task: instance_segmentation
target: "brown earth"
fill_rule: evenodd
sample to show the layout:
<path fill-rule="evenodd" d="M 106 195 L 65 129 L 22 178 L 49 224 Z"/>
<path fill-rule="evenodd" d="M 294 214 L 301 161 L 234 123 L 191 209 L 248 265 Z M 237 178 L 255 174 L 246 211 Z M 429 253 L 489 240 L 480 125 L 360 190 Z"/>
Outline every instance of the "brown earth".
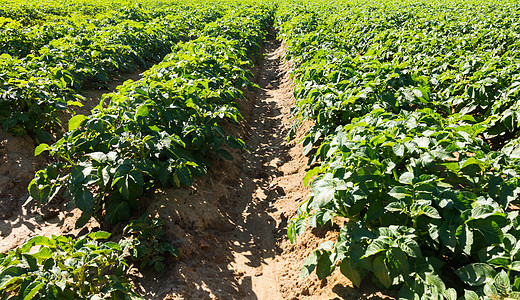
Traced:
<path fill-rule="evenodd" d="M 209 173 L 196 181 L 193 187 L 178 189 L 159 189 L 148 194 L 142 201 L 146 211 L 163 219 L 166 224 L 165 236 L 179 249 L 180 258 L 167 260 L 165 271 L 159 273 L 149 270 L 135 273 L 134 281 L 139 292 L 148 299 L 387 299 L 389 293 L 382 293 L 368 281 L 357 290 L 338 270 L 325 280 L 319 281 L 314 273 L 303 280 L 298 278 L 303 260 L 322 242 L 337 235 L 337 230 L 309 230 L 292 245 L 286 237 L 287 227 L 297 208 L 309 195 L 310 190 L 303 186 L 302 180 L 308 167 L 299 142 L 311 124 L 305 122 L 293 140 L 287 142 L 286 137 L 294 122 L 291 118 L 290 109 L 294 103 L 292 81 L 289 77 L 290 64 L 282 62 L 284 46 L 272 33 L 264 50 L 265 57 L 254 70 L 259 89 L 245 93 L 246 97 L 238 101 L 245 120 L 239 124 L 226 124 L 226 130 L 247 142 L 249 153 L 232 150 L 234 161 L 215 160 Z M 29 236 L 57 234 L 80 234 L 73 224 L 79 216 L 79 210 L 67 207 L 65 203 L 57 203 L 48 208 L 40 209 L 29 199 L 26 187 L 36 171 L 45 164 L 45 157 L 34 158 L 34 142 L 29 138 L 19 138 L 0 132 L 0 253 L 21 245 Z M 89 104 L 78 112 L 85 114 L 98 103 L 104 91 L 92 91 L 86 94 Z M 93 230 L 100 225 L 92 221 L 82 232 Z"/>

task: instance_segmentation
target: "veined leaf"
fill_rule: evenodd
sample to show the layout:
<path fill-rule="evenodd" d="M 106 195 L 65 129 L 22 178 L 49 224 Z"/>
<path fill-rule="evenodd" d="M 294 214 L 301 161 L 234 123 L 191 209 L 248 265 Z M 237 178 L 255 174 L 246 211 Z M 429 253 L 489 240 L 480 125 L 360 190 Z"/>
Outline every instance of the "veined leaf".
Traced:
<path fill-rule="evenodd" d="M 496 275 L 496 271 L 489 265 L 484 263 L 474 263 L 465 266 L 455 271 L 455 272 L 463 282 L 471 286 L 479 286 L 485 283 L 493 280 Z"/>
<path fill-rule="evenodd" d="M 76 115 L 69 120 L 68 127 L 68 131 L 72 131 L 78 128 L 81 124 L 86 118 L 86 116 L 82 115 Z"/>

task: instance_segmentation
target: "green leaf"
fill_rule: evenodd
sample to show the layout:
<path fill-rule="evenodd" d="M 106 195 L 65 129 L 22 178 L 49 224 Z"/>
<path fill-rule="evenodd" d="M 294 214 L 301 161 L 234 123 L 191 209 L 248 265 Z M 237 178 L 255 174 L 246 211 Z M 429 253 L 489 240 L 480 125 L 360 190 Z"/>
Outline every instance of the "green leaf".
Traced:
<path fill-rule="evenodd" d="M 83 212 L 88 213 L 92 213 L 94 205 L 94 197 L 92 193 L 89 189 L 85 188 L 82 188 L 75 193 L 74 198 L 75 203 L 78 208 Z"/>
<path fill-rule="evenodd" d="M 467 223 L 470 228 L 473 228 L 480 232 L 486 240 L 491 244 L 501 244 L 504 238 L 504 234 L 500 226 L 496 222 L 489 219 L 482 220 L 478 219 Z"/>
<path fill-rule="evenodd" d="M 387 253 L 387 257 L 388 265 L 394 267 L 395 270 L 399 270 L 399 273 L 404 275 L 405 276 L 409 276 L 410 272 L 410 266 L 408 258 L 402 250 L 398 248 L 391 248 Z"/>
<path fill-rule="evenodd" d="M 50 149 L 49 145 L 44 143 L 42 143 L 38 145 L 35 149 L 35 154 L 33 155 L 37 156 L 42 153 L 42 152 Z"/>
<path fill-rule="evenodd" d="M 38 263 L 36 259 L 33 255 L 27 254 L 22 254 L 21 257 L 20 265 L 24 267 L 28 267 L 31 272 L 34 271 L 38 270 Z"/>
<path fill-rule="evenodd" d="M 455 289 L 454 288 L 450 288 L 442 292 L 446 300 L 457 300 L 457 293 Z"/>
<path fill-rule="evenodd" d="M 499 294 L 506 297 L 511 291 L 511 284 L 509 278 L 504 270 L 503 270 L 495 276 L 494 280 L 494 284 Z"/>
<path fill-rule="evenodd" d="M 435 207 L 431 206 L 425 206 L 422 210 L 423 213 L 427 216 L 434 219 L 441 219 L 441 217 L 439 213 Z"/>
<path fill-rule="evenodd" d="M 390 191 L 388 194 L 393 197 L 399 200 L 407 197 L 411 197 L 410 192 L 405 186 L 394 186 Z"/>
<path fill-rule="evenodd" d="M 414 140 L 416 143 L 418 147 L 423 148 L 429 148 L 429 144 L 430 140 L 428 137 L 416 137 L 418 138 L 414 138 Z"/>
<path fill-rule="evenodd" d="M 464 299 L 465 300 L 481 300 L 479 296 L 473 291 L 469 290 L 465 290 Z"/>
<path fill-rule="evenodd" d="M 314 200 L 320 208 L 326 206 L 334 197 L 335 192 L 336 188 L 336 182 L 331 178 L 332 174 L 328 173 L 325 177 L 314 180 L 312 188 L 314 197 Z"/>
<path fill-rule="evenodd" d="M 457 227 L 456 227 L 452 224 L 447 225 L 449 224 L 447 222 L 443 222 L 439 228 L 441 241 L 443 242 L 445 246 L 453 252 L 455 252 L 455 248 L 457 244 L 457 240 L 455 235 Z"/>
<path fill-rule="evenodd" d="M 83 212 L 80 217 L 81 218 L 78 218 L 75 224 L 76 229 L 77 228 L 80 228 L 86 225 L 89 221 L 92 216 L 92 213 L 84 212 Z"/>
<path fill-rule="evenodd" d="M 393 212 L 399 211 L 399 212 L 404 210 L 405 204 L 400 201 L 396 202 L 392 202 L 388 204 L 385 208 L 386 211 Z"/>
<path fill-rule="evenodd" d="M 25 268 L 14 266 L 9 266 L 1 271 L 0 274 L 0 290 L 2 290 L 8 286 L 16 282 L 16 278 L 27 273 L 27 271 Z M 22 279 L 20 278 L 20 280 L 24 280 Z"/>
<path fill-rule="evenodd" d="M 76 115 L 69 120 L 68 127 L 68 131 L 72 131 L 79 127 L 81 124 L 86 118 L 86 116 L 82 115 Z"/>
<path fill-rule="evenodd" d="M 231 148 L 240 150 L 241 149 L 246 149 L 246 147 L 244 141 L 238 138 L 232 136 L 228 136 L 227 138 L 226 136 L 226 144 L 231 147 Z"/>
<path fill-rule="evenodd" d="M 330 259 L 330 252 L 326 251 L 324 251 L 320 256 L 317 263 L 316 269 L 316 273 L 319 279 L 322 280 L 330 275 L 334 269 L 334 266 Z"/>
<path fill-rule="evenodd" d="M 462 169 L 466 167 L 474 164 L 479 166 L 480 168 L 480 161 L 473 157 L 468 158 L 462 165 L 461 168 Z"/>
<path fill-rule="evenodd" d="M 416 258 L 422 256 L 422 253 L 418 243 L 414 240 L 409 238 L 407 238 L 399 244 L 400 247 L 408 256 Z"/>
<path fill-rule="evenodd" d="M 316 267 L 316 266 L 318 262 L 318 255 L 317 251 L 314 251 L 304 260 L 303 265 L 300 274 L 300 279 L 302 279 L 306 277 L 312 273 Z"/>
<path fill-rule="evenodd" d="M 109 199 L 106 209 L 105 221 L 110 224 L 114 224 L 120 221 L 128 220 L 130 217 L 130 208 L 127 202 L 122 200 L 119 196 L 114 196 Z"/>
<path fill-rule="evenodd" d="M 515 271 L 520 272 L 520 261 L 514 261 L 513 263 L 512 261 L 511 268 L 511 269 Z"/>
<path fill-rule="evenodd" d="M 430 151 L 431 155 L 441 160 L 451 159 L 454 158 L 453 154 L 443 149 L 435 149 L 433 150 Z M 457 171 L 460 169 L 457 163 L 455 163 L 456 167 L 454 167 Z M 448 169 L 450 169 L 449 167 Z"/>
<path fill-rule="evenodd" d="M 40 261 L 52 258 L 54 251 L 47 247 L 41 247 L 39 251 L 34 254 L 33 253 L 34 258 L 35 258 Z"/>
<path fill-rule="evenodd" d="M 404 172 L 399 178 L 399 182 L 405 184 L 412 184 L 414 178 L 414 174 L 411 172 Z"/>
<path fill-rule="evenodd" d="M 36 139 L 36 141 L 45 142 L 51 142 L 52 138 L 52 134 L 47 131 L 39 129 L 35 129 Z"/>
<path fill-rule="evenodd" d="M 93 240 L 103 239 L 107 239 L 112 235 L 108 232 L 102 231 L 98 231 L 96 232 L 92 232 L 87 235 L 87 237 Z"/>
<path fill-rule="evenodd" d="M 111 177 L 109 172 L 110 168 L 108 165 L 103 168 L 102 167 L 101 174 L 102 182 L 103 186 L 108 186 L 108 185 L 110 182 Z"/>
<path fill-rule="evenodd" d="M 147 105 L 142 105 L 137 108 L 137 110 L 134 119 L 135 120 L 137 121 L 139 117 L 147 117 L 149 114 L 149 110 Z"/>
<path fill-rule="evenodd" d="M 296 238 L 304 233 L 306 229 L 306 219 L 304 218 L 298 218 L 296 221 L 292 220 L 287 232 L 289 240 L 293 243 L 296 241 Z"/>
<path fill-rule="evenodd" d="M 492 280 L 496 274 L 495 270 L 489 265 L 484 263 L 474 263 L 465 266 L 455 271 L 455 272 L 463 282 L 471 286 L 478 286 L 482 285 L 488 281 Z"/>
<path fill-rule="evenodd" d="M 29 300 L 33 298 L 45 285 L 45 283 L 41 282 L 32 282 L 24 291 L 23 300 Z"/>
<path fill-rule="evenodd" d="M 362 257 L 369 257 L 383 251 L 386 251 L 389 247 L 388 243 L 384 241 L 381 239 L 374 239 L 368 246 L 365 255 Z"/>
<path fill-rule="evenodd" d="M 40 190 L 37 183 L 35 179 L 32 179 L 30 183 L 29 182 L 28 190 L 31 197 L 39 203 L 41 203 L 43 199 L 42 198 L 40 194 Z M 40 171 L 38 172 L 42 172 L 44 171 Z"/>
<path fill-rule="evenodd" d="M 473 233 L 465 224 L 458 226 L 455 236 L 459 245 L 462 249 L 467 255 L 471 255 L 471 250 L 473 243 Z"/>
<path fill-rule="evenodd" d="M 374 259 L 373 264 L 373 272 L 382 285 L 388 288 L 392 285 L 392 279 L 390 275 L 390 271 L 386 265 L 384 260 L 384 256 L 379 256 Z"/>
<path fill-rule="evenodd" d="M 382 163 L 382 165 L 384 173 L 389 174 L 391 174 L 394 169 L 396 166 L 395 162 L 394 162 L 390 159 L 384 159 Z"/>
<path fill-rule="evenodd" d="M 134 203 L 138 197 L 142 195 L 144 183 L 144 179 L 139 171 L 134 170 L 129 174 L 124 176 L 119 182 L 119 190 L 123 199 L 127 200 L 131 206 L 136 206 L 136 209 L 138 209 L 138 203 Z"/>
<path fill-rule="evenodd" d="M 140 170 L 136 169 L 134 169 L 129 173 L 129 177 L 138 185 L 143 187 L 145 183 L 144 180 L 143 176 Z"/>
<path fill-rule="evenodd" d="M 321 167 L 317 166 L 319 167 L 314 167 L 314 168 L 306 172 L 306 173 L 303 179 L 304 186 L 307 187 L 311 179 L 315 176 L 321 172 Z"/>
<path fill-rule="evenodd" d="M 354 266 L 349 258 L 344 258 L 341 263 L 340 265 L 340 269 L 341 273 L 351 281 L 354 285 L 354 286 L 359 288 L 362 280 L 361 275 L 357 269 Z"/>
<path fill-rule="evenodd" d="M 313 147 L 312 141 L 310 135 L 303 140 L 303 145 L 302 152 L 305 157 L 312 149 Z"/>
<path fill-rule="evenodd" d="M 393 150 L 395 155 L 401 157 L 404 155 L 405 147 L 403 144 L 398 143 L 393 146 Z"/>
<path fill-rule="evenodd" d="M 20 248 L 21 252 L 21 253 L 25 253 L 31 250 L 32 247 L 38 245 L 50 246 L 50 241 L 48 237 L 42 236 L 35 236 L 28 241 Z"/>
<path fill-rule="evenodd" d="M 107 156 L 102 152 L 91 152 L 93 153 L 89 153 L 86 155 L 90 157 L 94 160 L 98 162 L 103 163 L 107 160 Z"/>
<path fill-rule="evenodd" d="M 437 291 L 442 291 L 446 290 L 446 287 L 443 281 L 438 275 L 430 273 L 426 273 L 426 282 L 429 286 L 438 288 L 437 289 Z"/>

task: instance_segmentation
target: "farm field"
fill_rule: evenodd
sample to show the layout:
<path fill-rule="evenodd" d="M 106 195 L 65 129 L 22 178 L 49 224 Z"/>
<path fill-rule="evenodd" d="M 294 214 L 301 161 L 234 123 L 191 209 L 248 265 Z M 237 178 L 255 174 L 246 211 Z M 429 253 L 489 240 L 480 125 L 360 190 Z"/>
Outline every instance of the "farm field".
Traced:
<path fill-rule="evenodd" d="M 0 2 L 0 299 L 488 299 L 520 299 L 520 226 L 519 222 L 520 120 L 520 4 L 514 1 L 432 1 L 284 0 L 255 2 L 244 0 L 194 1 L 156 0 L 135 1 L 119 0 L 32 1 L 14 0 Z"/>

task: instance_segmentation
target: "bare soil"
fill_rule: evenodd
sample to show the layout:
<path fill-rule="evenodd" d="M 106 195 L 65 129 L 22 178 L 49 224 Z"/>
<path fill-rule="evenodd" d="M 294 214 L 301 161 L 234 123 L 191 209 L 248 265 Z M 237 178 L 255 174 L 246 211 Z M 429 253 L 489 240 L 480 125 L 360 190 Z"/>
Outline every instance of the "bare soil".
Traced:
<path fill-rule="evenodd" d="M 295 138 L 287 142 L 286 137 L 294 122 L 291 118 L 290 109 L 294 103 L 292 81 L 289 75 L 290 63 L 283 63 L 284 46 L 272 33 L 264 49 L 265 57 L 254 70 L 259 88 L 252 92 L 245 92 L 245 97 L 238 101 L 244 121 L 239 124 L 225 124 L 227 131 L 243 139 L 250 151 L 229 150 L 234 157 L 233 161 L 216 160 L 207 175 L 197 180 L 193 187 L 178 189 L 157 189 L 142 199 L 143 210 L 163 219 L 166 224 L 165 237 L 179 249 L 180 259 L 169 259 L 163 272 L 157 273 L 152 270 L 136 271 L 134 281 L 139 292 L 148 299 L 392 299 L 389 292 L 382 292 L 368 281 L 363 283 L 360 289 L 353 288 L 349 280 L 337 271 L 321 282 L 314 274 L 302 280 L 298 279 L 303 261 L 317 245 L 337 235 L 337 230 L 308 230 L 294 245 L 288 241 L 286 233 L 288 224 L 295 215 L 297 208 L 309 195 L 309 189 L 303 186 L 302 180 L 308 167 L 299 142 L 311 124 L 304 123 Z M 78 210 L 59 202 L 41 210 L 33 201 L 28 200 L 27 186 L 36 171 L 46 163 L 45 157 L 34 158 L 34 142 L 29 138 L 13 137 L 0 131 L 0 253 L 19 246 L 30 236 L 57 234 L 80 234 L 79 230 L 74 229 L 74 224 L 79 215 Z M 77 112 L 86 114 L 97 104 L 105 91 L 89 91 L 87 107 Z M 92 221 L 80 233 L 95 230 L 99 225 Z"/>

